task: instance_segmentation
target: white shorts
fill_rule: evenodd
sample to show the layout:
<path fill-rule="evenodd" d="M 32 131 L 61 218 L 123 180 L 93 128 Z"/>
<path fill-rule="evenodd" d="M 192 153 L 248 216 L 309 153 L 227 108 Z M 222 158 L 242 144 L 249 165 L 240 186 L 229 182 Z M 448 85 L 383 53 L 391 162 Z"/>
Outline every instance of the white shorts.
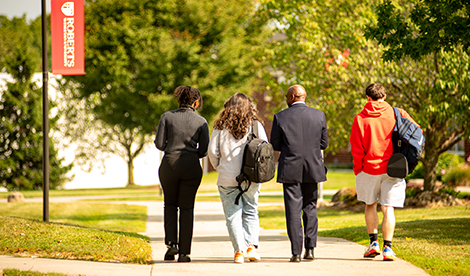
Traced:
<path fill-rule="evenodd" d="M 356 176 L 356 185 L 357 197 L 359 201 L 362 201 L 369 205 L 373 204 L 378 201 L 382 206 L 398 207 L 402 208 L 404 205 L 405 197 L 406 183 L 404 179 L 390 177 L 386 174 L 376 175 L 372 175 L 362 172 Z"/>

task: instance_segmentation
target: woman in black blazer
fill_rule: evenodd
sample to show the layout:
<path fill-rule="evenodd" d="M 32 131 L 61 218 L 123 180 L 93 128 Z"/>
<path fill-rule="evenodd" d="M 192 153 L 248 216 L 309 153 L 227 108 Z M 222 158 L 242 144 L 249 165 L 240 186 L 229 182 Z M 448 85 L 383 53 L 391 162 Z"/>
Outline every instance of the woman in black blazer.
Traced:
<path fill-rule="evenodd" d="M 179 254 L 178 262 L 190 262 L 190 255 L 193 230 L 195 196 L 202 178 L 202 170 L 199 160 L 207 154 L 209 139 L 209 131 L 207 121 L 201 116 L 195 113 L 195 109 L 199 107 L 202 102 L 200 90 L 189 86 L 178 86 L 175 91 L 179 105 L 179 109 L 164 113 L 160 120 L 155 140 L 156 147 L 165 152 L 159 170 L 159 175 L 164 195 L 164 215 L 165 243 L 168 249 L 163 260 L 175 260 L 175 254 Z M 179 212 L 179 236 L 177 232 L 178 226 L 178 210 Z"/>

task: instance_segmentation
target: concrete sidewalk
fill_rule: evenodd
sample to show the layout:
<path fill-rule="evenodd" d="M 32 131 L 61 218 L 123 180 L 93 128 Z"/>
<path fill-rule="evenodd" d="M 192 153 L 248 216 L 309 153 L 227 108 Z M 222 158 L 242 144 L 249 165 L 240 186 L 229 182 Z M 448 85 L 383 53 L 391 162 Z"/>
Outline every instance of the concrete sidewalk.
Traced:
<path fill-rule="evenodd" d="M 55 272 L 73 275 L 111 275 L 115 276 L 124 275 L 225 275 L 244 275 L 248 273 L 252 275 L 302 275 L 306 273 L 318 275 L 428 275 L 426 272 L 400 259 L 394 262 L 383 262 L 380 256 L 373 259 L 363 259 L 362 255 L 365 247 L 343 239 L 320 237 L 315 252 L 315 261 L 303 261 L 299 263 L 290 263 L 290 243 L 284 230 L 261 230 L 259 252 L 262 258 L 262 262 L 247 262 L 241 265 L 233 262 L 233 249 L 227 233 L 221 202 L 196 202 L 194 236 L 191 257 L 192 263 L 178 263 L 174 261 L 162 261 L 166 250 L 164 243 L 163 220 L 163 202 L 138 202 L 127 202 L 127 204 L 144 205 L 148 207 L 148 219 L 146 235 L 150 236 L 153 253 L 154 265 L 136 265 L 94 262 L 32 258 L 21 258 L 5 256 L 0 256 L 0 268 L 14 268 L 26 271 Z"/>

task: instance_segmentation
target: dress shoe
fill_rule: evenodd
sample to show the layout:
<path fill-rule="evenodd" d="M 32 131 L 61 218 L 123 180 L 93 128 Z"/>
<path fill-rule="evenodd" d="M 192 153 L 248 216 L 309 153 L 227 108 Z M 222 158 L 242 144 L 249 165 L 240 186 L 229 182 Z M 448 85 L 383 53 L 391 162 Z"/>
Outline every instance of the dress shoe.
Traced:
<path fill-rule="evenodd" d="M 180 254 L 179 253 L 178 262 L 191 262 L 190 256 L 187 254 Z"/>
<path fill-rule="evenodd" d="M 306 249 L 306 250 L 303 258 L 307 260 L 314 260 L 314 250 L 313 248 L 310 248 Z"/>
<path fill-rule="evenodd" d="M 292 255 L 291 259 L 290 257 L 290 262 L 301 262 L 301 256 L 299 255 Z"/>
<path fill-rule="evenodd" d="M 173 243 L 172 243 L 166 246 L 168 247 L 167 251 L 164 257 L 164 260 L 175 260 L 175 255 L 179 253 L 178 252 L 177 244 Z"/>

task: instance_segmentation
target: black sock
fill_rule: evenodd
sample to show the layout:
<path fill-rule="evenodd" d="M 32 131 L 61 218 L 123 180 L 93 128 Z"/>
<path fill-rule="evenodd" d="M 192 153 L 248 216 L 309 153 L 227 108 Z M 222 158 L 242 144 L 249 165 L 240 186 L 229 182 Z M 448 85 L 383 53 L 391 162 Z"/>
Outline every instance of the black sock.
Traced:
<path fill-rule="evenodd" d="M 370 243 L 374 243 L 373 242 L 378 240 L 378 234 L 369 234 L 370 242 Z"/>
<path fill-rule="evenodd" d="M 390 241 L 384 240 L 384 248 L 386 246 L 390 248 L 392 247 L 392 241 Z"/>

